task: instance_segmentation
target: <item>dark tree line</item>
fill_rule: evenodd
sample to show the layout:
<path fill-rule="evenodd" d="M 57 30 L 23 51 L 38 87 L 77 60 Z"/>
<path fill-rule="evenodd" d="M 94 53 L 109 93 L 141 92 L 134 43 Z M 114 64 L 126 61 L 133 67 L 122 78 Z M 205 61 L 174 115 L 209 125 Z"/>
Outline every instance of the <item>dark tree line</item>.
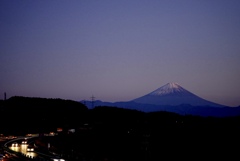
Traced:
<path fill-rule="evenodd" d="M 56 99 L 36 98 L 22 97 L 16 96 L 4 101 L 1 101 L 0 106 L 1 115 L 0 120 L 2 123 L 1 130 L 16 130 L 13 132 L 25 132 L 25 130 L 32 131 L 30 130 L 37 131 L 41 130 L 45 131 L 49 131 L 49 129 L 56 129 L 57 127 L 70 126 L 75 126 L 79 123 L 83 121 L 84 112 L 88 109 L 82 104 L 78 102 L 70 100 Z"/>

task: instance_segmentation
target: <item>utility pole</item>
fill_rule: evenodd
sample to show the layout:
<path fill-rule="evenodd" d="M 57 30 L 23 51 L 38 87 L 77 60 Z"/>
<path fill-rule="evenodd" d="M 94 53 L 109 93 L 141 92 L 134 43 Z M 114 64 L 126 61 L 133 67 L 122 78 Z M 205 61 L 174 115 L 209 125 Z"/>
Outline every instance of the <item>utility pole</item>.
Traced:
<path fill-rule="evenodd" d="M 92 103 L 92 108 L 94 108 L 94 103 L 95 97 L 92 95 L 91 99 Z"/>
<path fill-rule="evenodd" d="M 6 96 L 7 98 L 6 93 L 6 92 L 4 92 L 4 99 L 6 102 Z"/>

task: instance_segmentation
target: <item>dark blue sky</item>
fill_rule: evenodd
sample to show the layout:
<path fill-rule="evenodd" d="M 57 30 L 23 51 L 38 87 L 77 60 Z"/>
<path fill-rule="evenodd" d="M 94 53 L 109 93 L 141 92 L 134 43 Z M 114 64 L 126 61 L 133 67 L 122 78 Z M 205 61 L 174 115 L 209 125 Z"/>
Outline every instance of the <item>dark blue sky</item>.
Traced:
<path fill-rule="evenodd" d="M 97 99 L 105 101 L 128 101 L 146 94 L 169 82 L 177 82 L 184 88 L 205 99 L 218 103 L 231 106 L 240 106 L 240 0 L 234 0 L 110 0 L 74 0 L 70 1 L 60 0 L 0 0 L 0 93 L 7 92 L 8 97 L 16 95 L 36 97 L 59 98 L 77 100 L 89 100 L 93 94 Z"/>

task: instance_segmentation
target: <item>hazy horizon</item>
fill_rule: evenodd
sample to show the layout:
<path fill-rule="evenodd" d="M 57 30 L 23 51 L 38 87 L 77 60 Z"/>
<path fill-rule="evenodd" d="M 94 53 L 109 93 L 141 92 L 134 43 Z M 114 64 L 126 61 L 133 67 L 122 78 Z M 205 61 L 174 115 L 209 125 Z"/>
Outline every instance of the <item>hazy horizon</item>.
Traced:
<path fill-rule="evenodd" d="M 79 101 L 84 100 L 90 100 L 92 95 L 98 100 L 111 102 L 122 101 L 128 101 L 144 95 L 168 83 L 177 82 L 184 88 L 202 98 L 223 105 L 235 107 L 240 105 L 240 0 L 212 0 L 208 1 L 186 0 L 181 1 L 175 0 L 136 0 L 128 1 L 124 0 L 82 1 L 44 0 L 40 1 L 22 0 L 1 0 L 0 5 L 0 34 L 0 66 L 0 95 L 6 92 L 8 99 L 12 96 L 18 96 L 67 99 Z"/>

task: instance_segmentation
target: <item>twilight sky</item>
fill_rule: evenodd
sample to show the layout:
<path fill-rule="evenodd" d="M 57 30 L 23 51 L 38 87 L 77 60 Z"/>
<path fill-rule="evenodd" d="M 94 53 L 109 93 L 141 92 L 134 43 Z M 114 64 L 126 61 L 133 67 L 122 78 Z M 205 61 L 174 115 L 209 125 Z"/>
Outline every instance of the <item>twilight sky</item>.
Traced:
<path fill-rule="evenodd" d="M 89 100 L 93 94 L 97 100 L 114 102 L 119 101 L 128 101 L 147 94 L 169 82 L 176 82 L 189 91 L 207 100 L 230 106 L 240 106 L 240 0 L 234 0 L 69 0 L 0 0 L 0 92 L 3 98 L 5 91 L 8 98 L 12 96 L 20 96 L 69 99 L 78 101 L 83 100 Z"/>

